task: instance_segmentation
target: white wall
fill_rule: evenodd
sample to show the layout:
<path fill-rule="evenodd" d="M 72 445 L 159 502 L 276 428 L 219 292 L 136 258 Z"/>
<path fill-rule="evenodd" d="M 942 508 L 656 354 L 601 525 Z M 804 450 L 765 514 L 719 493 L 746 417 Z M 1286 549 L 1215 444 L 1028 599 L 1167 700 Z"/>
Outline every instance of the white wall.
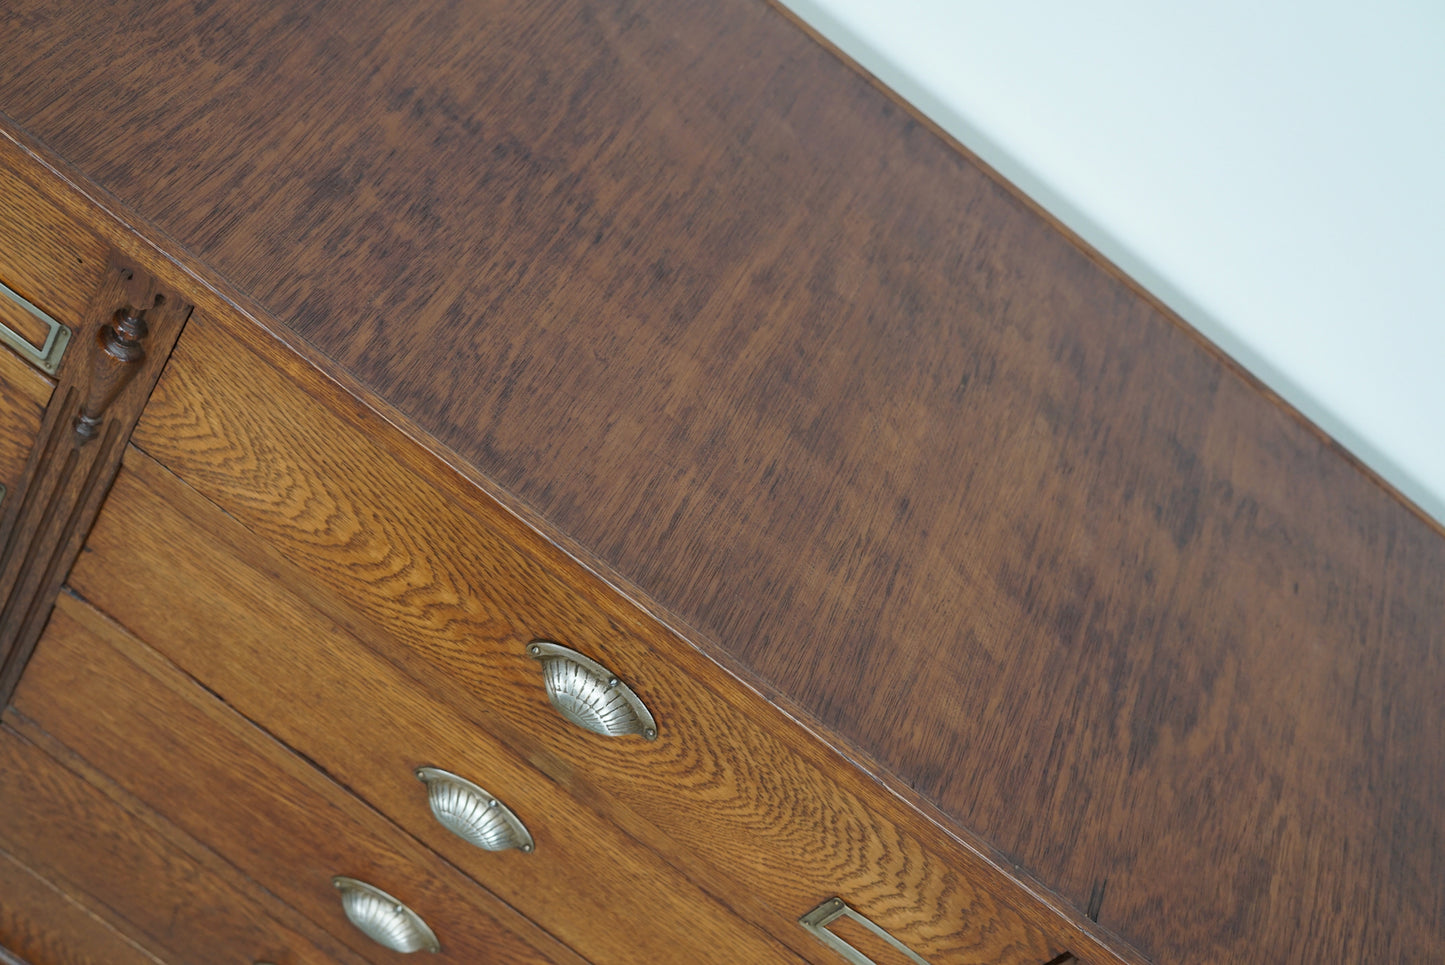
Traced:
<path fill-rule="evenodd" d="M 1385 0 L 1371 4 L 1225 0 L 1186 4 L 1120 0 L 983 4 L 942 0 L 783 0 L 794 12 L 1031 195 L 1433 516 L 1445 522 L 1445 0 Z"/>

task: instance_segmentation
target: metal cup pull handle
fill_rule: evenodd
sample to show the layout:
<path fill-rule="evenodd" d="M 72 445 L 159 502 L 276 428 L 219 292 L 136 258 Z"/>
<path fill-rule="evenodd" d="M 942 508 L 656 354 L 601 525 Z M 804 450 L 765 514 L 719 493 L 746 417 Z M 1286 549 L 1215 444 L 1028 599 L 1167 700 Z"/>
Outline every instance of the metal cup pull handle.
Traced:
<path fill-rule="evenodd" d="M 860 914 L 839 897 L 831 897 L 799 919 L 799 924 L 823 944 L 836 952 L 850 965 L 877 965 L 874 961 L 838 935 L 828 930 L 829 925 L 841 918 L 850 918 L 875 935 L 914 965 L 930 965 L 927 961 L 871 920 Z"/>
<path fill-rule="evenodd" d="M 416 913 L 388 894 L 371 885 L 353 878 L 338 875 L 331 880 L 340 893 L 344 912 L 351 923 L 375 942 L 393 951 L 408 953 L 424 950 L 435 953 L 440 951 L 440 945 L 433 931 Z"/>
<path fill-rule="evenodd" d="M 590 658 L 560 645 L 545 641 L 536 641 L 528 645 L 528 654 L 542 664 L 546 693 L 553 707 L 568 721 L 588 731 L 606 736 L 640 735 L 647 740 L 655 740 L 658 734 L 657 725 L 651 713 L 633 691 L 615 675 Z"/>
<path fill-rule="evenodd" d="M 452 773 L 432 767 L 418 767 L 415 776 L 427 786 L 429 806 L 438 822 L 464 840 L 487 851 L 519 850 L 528 854 L 534 850 L 533 838 L 521 820 L 495 796 L 473 783 Z"/>

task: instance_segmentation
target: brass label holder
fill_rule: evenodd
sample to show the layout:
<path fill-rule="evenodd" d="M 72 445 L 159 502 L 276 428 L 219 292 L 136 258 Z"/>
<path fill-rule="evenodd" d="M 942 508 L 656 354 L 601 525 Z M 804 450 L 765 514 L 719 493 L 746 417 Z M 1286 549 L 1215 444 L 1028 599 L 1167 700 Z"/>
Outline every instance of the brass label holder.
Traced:
<path fill-rule="evenodd" d="M 842 918 L 850 918 L 875 935 L 915 965 L 930 965 L 927 961 L 871 920 L 860 914 L 840 898 L 835 896 L 825 901 L 799 919 L 799 924 L 823 944 L 836 952 L 850 965 L 877 965 L 873 960 L 836 934 L 828 930 L 829 925 Z"/>
<path fill-rule="evenodd" d="M 27 360 L 49 375 L 56 375 L 71 335 L 70 329 L 53 318 L 0 281 L 0 342 L 9 346 Z M 24 330 L 28 328 L 40 329 L 45 333 L 37 342 L 27 337 Z"/>

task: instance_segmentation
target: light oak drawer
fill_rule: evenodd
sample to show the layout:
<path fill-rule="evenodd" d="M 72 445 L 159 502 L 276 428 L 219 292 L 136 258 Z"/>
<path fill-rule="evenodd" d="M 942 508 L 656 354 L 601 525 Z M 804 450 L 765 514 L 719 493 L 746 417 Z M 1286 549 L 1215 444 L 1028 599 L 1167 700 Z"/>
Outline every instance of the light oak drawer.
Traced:
<path fill-rule="evenodd" d="M 134 436 L 135 443 L 272 546 L 306 576 L 308 601 L 474 723 L 494 733 L 566 789 L 654 848 L 776 935 L 801 934 L 796 919 L 835 893 L 936 965 L 953 962 L 1041 965 L 1069 952 L 1086 961 L 1114 961 L 1114 955 L 983 854 L 902 802 L 773 706 L 525 524 L 307 368 L 246 329 L 194 318 Z M 538 668 L 525 648 L 537 638 L 554 640 L 596 659 L 632 686 L 660 722 L 658 740 L 600 738 L 562 721 L 547 702 Z"/>
<path fill-rule="evenodd" d="M 91 960 L 106 965 L 153 960 L 136 945 L 164 961 L 204 962 L 265 960 L 300 965 L 361 962 L 315 928 L 277 918 L 267 903 L 269 896 L 142 807 L 127 806 L 62 763 L 64 748 L 44 748 L 35 741 L 52 743 L 44 733 L 12 711 L 0 731 L 0 848 L 10 856 L 0 858 L 0 926 L 11 949 L 34 958 L 32 964 Z M 105 921 L 86 921 L 90 908 Z M 62 624 L 69 620 L 64 609 L 55 615 Z"/>
<path fill-rule="evenodd" d="M 147 456 L 132 449 L 70 581 L 77 592 L 132 631 L 233 708 L 303 755 L 517 909 L 597 964 L 678 961 L 719 965 L 800 962 L 787 948 L 713 898 L 656 854 L 579 802 L 501 742 L 428 693 L 425 687 L 367 648 L 300 596 L 305 575 Z M 419 766 L 438 766 L 478 783 L 521 817 L 536 844 L 533 853 L 480 851 L 440 826 L 429 809 L 425 787 L 412 775 Z"/>
<path fill-rule="evenodd" d="M 344 916 L 331 877 L 340 874 L 370 882 L 411 907 L 426 920 L 442 942 L 442 960 L 520 965 L 581 965 L 579 958 L 282 747 L 120 627 L 86 605 L 63 597 L 15 695 L 14 709 L 119 786 L 367 960 L 388 962 L 390 955 L 350 925 Z M 384 714 L 383 707 L 357 708 L 357 714 Z"/>

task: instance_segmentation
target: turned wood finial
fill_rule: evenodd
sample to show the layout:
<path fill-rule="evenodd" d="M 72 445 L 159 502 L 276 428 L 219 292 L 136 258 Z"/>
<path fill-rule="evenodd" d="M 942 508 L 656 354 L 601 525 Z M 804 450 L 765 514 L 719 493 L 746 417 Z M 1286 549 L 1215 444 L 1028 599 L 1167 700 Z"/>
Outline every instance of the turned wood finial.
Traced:
<path fill-rule="evenodd" d="M 146 356 L 144 341 L 150 332 L 143 310 L 128 305 L 116 312 L 113 322 L 99 329 L 95 335 L 99 349 L 92 373 L 86 400 L 74 422 L 74 432 L 79 444 L 83 445 L 97 436 L 106 411 L 134 376 Z M 163 296 L 157 296 L 156 305 L 163 304 Z"/>

